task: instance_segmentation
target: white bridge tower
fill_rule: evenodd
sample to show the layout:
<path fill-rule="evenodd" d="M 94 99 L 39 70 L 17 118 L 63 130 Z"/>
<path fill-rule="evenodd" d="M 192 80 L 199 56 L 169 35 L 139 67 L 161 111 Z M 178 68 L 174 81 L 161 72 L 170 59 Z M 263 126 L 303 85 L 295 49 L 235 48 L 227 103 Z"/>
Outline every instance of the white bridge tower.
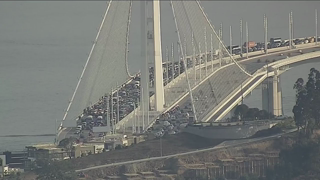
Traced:
<path fill-rule="evenodd" d="M 142 34 L 141 51 L 141 102 L 140 100 L 143 113 L 144 123 L 146 123 L 149 115 L 150 110 L 158 111 L 162 111 L 164 107 L 164 92 L 163 81 L 162 58 L 161 42 L 160 9 L 160 0 L 154 0 L 152 1 L 141 1 L 141 36 Z M 154 82 L 150 83 L 150 79 L 149 67 L 154 69 Z M 150 92 L 154 92 L 154 100 L 150 102 Z M 152 10 L 150 14 L 148 10 Z"/>

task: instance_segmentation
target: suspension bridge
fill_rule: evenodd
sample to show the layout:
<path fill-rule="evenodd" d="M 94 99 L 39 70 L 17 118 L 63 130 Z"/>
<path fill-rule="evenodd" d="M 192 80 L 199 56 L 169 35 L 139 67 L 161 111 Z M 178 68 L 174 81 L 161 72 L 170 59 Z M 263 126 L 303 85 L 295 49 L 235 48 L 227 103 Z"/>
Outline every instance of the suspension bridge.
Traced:
<path fill-rule="evenodd" d="M 112 1 L 108 2 L 106 11 L 95 41 L 60 125 L 58 141 L 62 139 L 71 129 L 77 125 L 76 121 L 82 113 L 99 102 L 106 101 L 108 105 L 102 114 L 108 126 L 112 125 L 114 132 L 137 131 L 142 132 L 148 129 L 160 115 L 168 111 L 177 105 L 182 106 L 190 106 L 194 120 L 198 122 L 220 121 L 240 102 L 242 97 L 247 95 L 256 87 L 261 84 L 267 84 L 270 88 L 262 90 L 268 95 L 262 97 L 263 109 L 276 115 L 282 115 L 281 88 L 280 75 L 292 66 L 315 61 L 320 55 L 317 34 L 314 43 L 293 45 L 293 23 L 292 12 L 289 16 L 289 28 L 290 33 L 289 46 L 270 49 L 267 48 L 267 17 L 264 18 L 265 38 L 265 45 L 264 50 L 249 53 L 249 47 L 240 55 L 235 55 L 227 49 L 223 40 L 221 27 L 217 30 L 210 22 L 199 1 L 175 1 L 165 2 L 170 4 L 178 38 L 177 47 L 171 46 L 171 57 L 167 48 L 163 54 L 161 40 L 161 29 L 164 25 L 160 23 L 161 12 L 160 7 L 160 1 Z M 131 101 L 138 102 L 130 113 L 120 119 L 119 110 L 119 96 L 116 96 L 116 107 L 118 113 L 114 113 L 114 93 L 119 94 L 119 89 L 135 79 L 137 75 L 130 75 L 128 68 L 128 58 L 131 16 L 133 3 L 140 3 L 141 13 L 141 58 L 139 63 L 141 68 L 138 74 L 139 78 L 138 100 L 134 99 Z M 248 26 L 246 22 L 247 44 L 249 43 L 248 34 Z M 126 82 L 123 86 L 122 82 Z"/>

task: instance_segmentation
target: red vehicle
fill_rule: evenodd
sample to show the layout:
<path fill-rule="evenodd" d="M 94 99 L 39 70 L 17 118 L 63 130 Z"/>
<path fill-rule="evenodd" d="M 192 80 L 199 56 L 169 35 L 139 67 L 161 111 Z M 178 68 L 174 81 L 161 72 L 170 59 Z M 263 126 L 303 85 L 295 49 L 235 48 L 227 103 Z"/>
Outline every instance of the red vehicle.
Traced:
<path fill-rule="evenodd" d="M 255 47 L 256 45 L 257 44 L 253 41 L 249 41 L 248 43 L 248 47 L 251 48 Z M 246 41 L 243 46 L 246 47 L 247 43 Z"/>

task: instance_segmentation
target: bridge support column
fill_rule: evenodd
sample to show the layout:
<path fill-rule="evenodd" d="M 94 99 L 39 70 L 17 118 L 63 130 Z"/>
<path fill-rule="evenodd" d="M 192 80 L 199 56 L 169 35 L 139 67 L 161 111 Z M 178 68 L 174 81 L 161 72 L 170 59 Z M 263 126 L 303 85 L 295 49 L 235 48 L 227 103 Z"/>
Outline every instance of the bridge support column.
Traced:
<path fill-rule="evenodd" d="M 142 112 L 146 112 L 149 111 L 149 102 L 150 104 L 149 95 L 149 81 L 150 83 L 149 76 L 149 60 L 147 55 L 148 53 L 148 34 L 149 36 L 147 29 L 147 14 L 146 10 L 147 6 L 146 1 L 142 1 L 140 2 L 141 8 L 141 57 L 141 73 L 140 86 L 141 90 L 140 103 L 140 107 Z M 139 117 L 141 112 L 140 113 L 139 111 Z M 143 103 L 143 107 L 142 109 L 142 105 Z"/>
<path fill-rule="evenodd" d="M 273 76 L 275 77 L 270 77 L 265 80 L 262 84 L 262 109 L 265 110 L 270 113 L 275 114 L 273 115 L 278 116 L 282 115 L 282 100 L 281 85 L 280 76 L 278 75 Z"/>
<path fill-rule="evenodd" d="M 163 109 L 164 105 L 164 93 L 163 80 L 162 61 L 161 40 L 160 19 L 160 1 L 158 0 L 153 0 L 153 8 L 154 28 L 154 51 L 155 55 L 154 59 L 154 63 L 155 69 L 154 67 L 155 81 L 155 109 L 156 111 L 160 111 Z"/>

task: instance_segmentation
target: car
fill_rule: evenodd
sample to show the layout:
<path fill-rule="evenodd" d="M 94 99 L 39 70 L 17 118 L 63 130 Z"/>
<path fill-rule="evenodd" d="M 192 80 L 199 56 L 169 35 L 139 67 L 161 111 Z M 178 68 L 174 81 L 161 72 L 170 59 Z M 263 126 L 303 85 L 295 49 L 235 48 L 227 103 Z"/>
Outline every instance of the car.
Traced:
<path fill-rule="evenodd" d="M 82 130 L 82 125 L 78 125 L 77 128 L 77 130 Z"/>

